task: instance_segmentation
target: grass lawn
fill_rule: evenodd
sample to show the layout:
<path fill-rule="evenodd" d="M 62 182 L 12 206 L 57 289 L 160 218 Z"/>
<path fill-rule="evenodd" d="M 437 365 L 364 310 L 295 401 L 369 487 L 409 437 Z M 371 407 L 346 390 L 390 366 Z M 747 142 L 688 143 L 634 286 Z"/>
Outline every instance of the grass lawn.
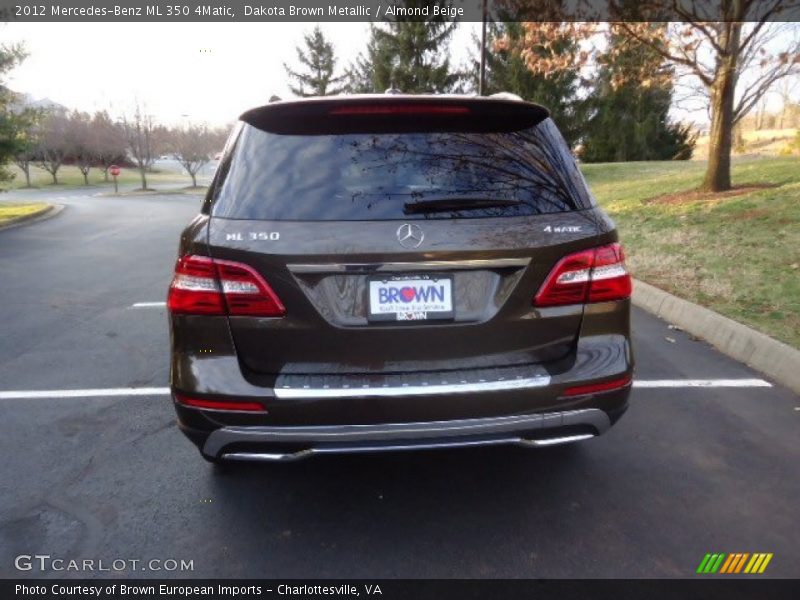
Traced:
<path fill-rule="evenodd" d="M 12 219 L 40 211 L 49 205 L 45 203 L 7 204 L 0 203 L 0 226 Z"/>
<path fill-rule="evenodd" d="M 627 252 L 629 266 L 636 277 L 679 296 L 703 305 L 800 349 L 800 157 L 784 157 L 734 161 L 733 186 L 754 186 L 745 193 L 723 197 L 697 197 L 679 194 L 700 185 L 705 165 L 700 161 L 585 164 L 582 169 L 597 199 L 616 221 Z M 670 202 L 647 201 L 668 194 Z"/>
<path fill-rule="evenodd" d="M 85 186 L 83 176 L 76 166 L 65 165 L 59 169 L 58 174 L 59 186 Z M 147 173 L 148 188 L 158 183 L 182 181 L 184 177 L 190 186 L 191 179 L 187 175 L 171 172 L 161 172 L 157 173 Z M 31 167 L 31 186 L 45 189 L 53 187 L 51 174 L 37 167 Z M 122 169 L 118 179 L 120 185 L 140 184 L 141 180 L 137 169 Z M 9 170 L 16 175 L 12 181 L 3 184 L 6 189 L 17 189 L 25 187 L 25 180 L 24 173 L 14 165 L 8 165 Z M 89 181 L 90 185 L 104 184 L 113 187 L 113 180 L 109 175 L 109 180 L 106 184 L 101 170 L 92 168 L 89 173 Z"/>

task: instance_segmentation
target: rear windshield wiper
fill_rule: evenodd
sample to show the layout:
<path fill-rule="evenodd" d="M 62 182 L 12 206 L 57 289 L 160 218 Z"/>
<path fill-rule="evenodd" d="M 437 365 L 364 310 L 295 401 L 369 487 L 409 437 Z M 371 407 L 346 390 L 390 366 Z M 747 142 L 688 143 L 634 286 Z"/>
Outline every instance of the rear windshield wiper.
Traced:
<path fill-rule="evenodd" d="M 477 196 L 459 196 L 457 197 L 447 197 L 426 199 L 415 202 L 408 202 L 404 204 L 404 214 L 438 212 L 457 211 L 464 210 L 514 206 L 521 204 L 521 201 L 514 199 L 494 199 Z"/>

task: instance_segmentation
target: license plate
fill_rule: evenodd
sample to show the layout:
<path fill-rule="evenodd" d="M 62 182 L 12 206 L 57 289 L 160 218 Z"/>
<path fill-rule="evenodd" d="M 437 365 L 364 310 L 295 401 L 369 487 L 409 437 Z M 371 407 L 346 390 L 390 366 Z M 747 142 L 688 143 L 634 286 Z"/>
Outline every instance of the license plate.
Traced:
<path fill-rule="evenodd" d="M 369 301 L 368 314 L 369 321 L 411 321 L 449 319 L 454 318 L 453 303 L 453 280 L 451 275 L 428 276 L 424 275 L 409 276 L 373 277 L 368 280 Z"/>

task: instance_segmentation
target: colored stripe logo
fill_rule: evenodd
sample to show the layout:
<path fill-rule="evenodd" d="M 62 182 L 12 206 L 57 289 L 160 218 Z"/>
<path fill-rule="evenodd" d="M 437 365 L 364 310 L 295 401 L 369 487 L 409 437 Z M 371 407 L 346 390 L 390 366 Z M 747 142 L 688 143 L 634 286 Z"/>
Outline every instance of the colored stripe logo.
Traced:
<path fill-rule="evenodd" d="M 697 568 L 696 573 L 701 574 L 738 574 L 742 573 L 747 574 L 762 574 L 773 557 L 773 553 L 707 553 Z"/>

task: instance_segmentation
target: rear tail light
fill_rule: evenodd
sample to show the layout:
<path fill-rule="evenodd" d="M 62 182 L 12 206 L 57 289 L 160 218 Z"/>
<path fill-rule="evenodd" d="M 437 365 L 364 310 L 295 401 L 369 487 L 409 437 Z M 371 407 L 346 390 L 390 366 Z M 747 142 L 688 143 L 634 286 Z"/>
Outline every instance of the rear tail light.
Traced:
<path fill-rule="evenodd" d="M 380 103 L 372 105 L 360 105 L 336 107 L 330 110 L 328 114 L 335 115 L 446 115 L 468 114 L 472 111 L 466 106 L 450 105 L 403 104 L 384 104 Z"/>
<path fill-rule="evenodd" d="M 175 398 L 178 403 L 189 407 L 214 410 L 218 410 L 242 412 L 267 412 L 261 403 L 253 401 L 219 400 L 200 399 L 187 397 L 181 394 L 175 394 Z"/>
<path fill-rule="evenodd" d="M 561 397 L 568 397 L 585 395 L 602 392 L 606 392 L 618 389 L 623 388 L 630 384 L 632 379 L 630 375 L 625 377 L 605 382 L 570 387 L 562 392 Z"/>
<path fill-rule="evenodd" d="M 212 259 L 208 257 L 190 255 L 179 258 L 176 264 L 174 277 L 169 289 L 167 304 L 171 313 L 182 314 L 281 317 L 286 313 L 284 306 L 266 281 L 253 268 L 240 263 Z"/>
<path fill-rule="evenodd" d="M 534 306 L 550 306 L 609 301 L 630 298 L 632 287 L 631 280 L 624 263 L 624 252 L 619 242 L 582 251 L 568 255 L 560 260 L 552 270 L 534 299 Z"/>

